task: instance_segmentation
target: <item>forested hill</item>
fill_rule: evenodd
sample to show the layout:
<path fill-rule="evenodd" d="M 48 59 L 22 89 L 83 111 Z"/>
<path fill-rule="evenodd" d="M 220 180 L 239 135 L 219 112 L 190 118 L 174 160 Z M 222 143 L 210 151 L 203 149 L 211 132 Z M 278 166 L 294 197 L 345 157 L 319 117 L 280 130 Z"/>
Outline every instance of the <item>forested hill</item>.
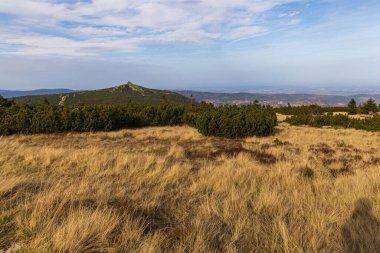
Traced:
<path fill-rule="evenodd" d="M 30 96 L 16 97 L 15 102 L 19 104 L 42 104 L 47 102 L 53 105 L 62 105 L 85 104 L 123 104 L 130 103 L 146 105 L 156 105 L 165 102 L 180 105 L 187 105 L 192 103 L 192 100 L 184 96 L 172 91 L 151 89 L 139 86 L 130 82 L 126 84 L 110 88 L 90 91 L 81 91 L 69 93 L 44 95 Z"/>

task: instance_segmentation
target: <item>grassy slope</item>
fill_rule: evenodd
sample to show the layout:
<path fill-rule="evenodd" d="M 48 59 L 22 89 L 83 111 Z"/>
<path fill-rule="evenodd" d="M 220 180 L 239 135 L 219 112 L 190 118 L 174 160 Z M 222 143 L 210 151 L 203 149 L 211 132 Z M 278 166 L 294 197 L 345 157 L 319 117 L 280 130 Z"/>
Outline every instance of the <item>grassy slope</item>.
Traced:
<path fill-rule="evenodd" d="M 353 130 L 318 129 L 303 127 L 292 127 L 282 122 L 275 137 L 255 138 L 237 141 L 202 137 L 194 129 L 187 127 L 166 127 L 91 134 L 15 136 L 0 139 L 1 154 L 0 159 L 0 249 L 12 247 L 21 251 L 50 252 L 82 252 L 86 251 L 127 252 L 380 252 L 380 163 L 380 134 Z M 284 145 L 276 145 L 272 142 L 277 137 Z"/>
<path fill-rule="evenodd" d="M 65 105 L 70 104 L 124 104 L 130 102 L 138 104 L 147 104 L 156 105 L 166 100 L 167 101 L 174 104 L 190 104 L 191 100 L 181 95 L 174 92 L 162 90 L 149 89 L 129 83 L 128 84 L 112 88 L 90 91 L 84 91 L 67 94 L 47 95 L 33 96 L 19 97 L 14 100 L 18 103 L 35 104 L 42 104 L 46 98 L 51 104 L 59 104 L 62 99 L 62 96 L 66 96 Z"/>

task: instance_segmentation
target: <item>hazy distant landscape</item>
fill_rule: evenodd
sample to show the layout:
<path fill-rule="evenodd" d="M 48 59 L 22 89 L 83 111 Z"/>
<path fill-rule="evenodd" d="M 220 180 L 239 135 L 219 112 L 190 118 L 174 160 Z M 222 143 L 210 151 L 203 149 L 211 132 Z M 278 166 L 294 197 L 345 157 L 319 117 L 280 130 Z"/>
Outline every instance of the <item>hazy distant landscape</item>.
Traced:
<path fill-rule="evenodd" d="M 311 89 L 308 93 L 282 93 L 280 88 L 278 88 L 279 92 L 274 91 L 266 93 L 242 92 L 210 92 L 190 90 L 174 90 L 174 92 L 199 102 L 203 101 L 217 105 L 224 105 L 228 104 L 245 105 L 252 103 L 256 100 L 263 104 L 276 107 L 287 106 L 288 103 L 294 106 L 317 104 L 321 106 L 345 106 L 352 97 L 359 103 L 364 103 L 370 98 L 380 101 L 380 93 L 367 94 L 363 93 L 366 90 L 358 90 L 359 93 L 353 93 L 346 96 L 344 91 L 335 91 L 335 95 L 318 94 L 318 93 L 313 94 Z M 77 91 L 66 89 L 52 89 L 24 91 L 10 91 L 0 90 L 0 95 L 6 98 L 16 98 L 16 102 L 33 104 L 38 103 L 42 103 L 45 99 L 53 104 L 59 104 L 62 100 L 63 96 L 67 104 L 90 103 L 109 103 L 114 104 L 116 103 L 135 102 L 143 101 L 143 99 L 136 99 L 138 92 L 135 88 L 135 94 L 132 94 L 133 90 L 129 89 L 130 94 L 127 94 L 129 85 L 134 85 L 130 81 L 128 84 L 116 86 L 112 88 L 90 91 Z M 164 97 L 170 101 L 178 104 L 185 103 L 186 99 L 179 96 L 180 95 L 173 96 L 174 93 L 157 92 L 154 100 L 151 96 L 145 103 L 150 103 L 157 104 Z M 141 90 L 152 92 L 153 90 L 137 85 L 134 86 Z M 123 87 L 127 89 L 123 93 Z"/>
<path fill-rule="evenodd" d="M 74 92 L 74 90 L 66 89 L 40 89 L 27 91 L 7 90 L 1 90 L 0 88 L 0 95 L 4 97 L 5 98 L 11 98 L 25 96 L 30 96 L 45 95 L 58 94 L 62 94 Z"/>
<path fill-rule="evenodd" d="M 337 95 L 299 94 L 274 93 L 272 94 L 254 93 L 223 93 L 209 92 L 187 91 L 179 91 L 177 92 L 189 98 L 192 97 L 199 101 L 204 101 L 218 105 L 235 104 L 239 105 L 250 104 L 256 100 L 263 104 L 270 105 L 276 107 L 287 106 L 289 102 L 292 105 L 296 106 L 316 104 L 323 106 L 345 106 L 350 99 L 353 98 L 360 103 L 366 102 L 370 97 L 380 101 L 380 95 L 359 94 L 354 94 L 349 96 Z"/>
<path fill-rule="evenodd" d="M 25 104 L 41 104 L 47 102 L 53 105 L 91 104 L 125 104 L 129 103 L 140 104 L 147 104 L 156 105 L 164 101 L 175 104 L 179 104 L 183 105 L 190 104 L 191 100 L 174 92 L 170 91 L 151 89 L 145 88 L 129 82 L 129 83 L 105 89 L 84 91 L 58 92 L 58 93 L 51 89 L 49 93 L 27 96 L 22 95 L 14 98 L 16 103 Z M 38 91 L 34 92 L 38 94 Z"/>

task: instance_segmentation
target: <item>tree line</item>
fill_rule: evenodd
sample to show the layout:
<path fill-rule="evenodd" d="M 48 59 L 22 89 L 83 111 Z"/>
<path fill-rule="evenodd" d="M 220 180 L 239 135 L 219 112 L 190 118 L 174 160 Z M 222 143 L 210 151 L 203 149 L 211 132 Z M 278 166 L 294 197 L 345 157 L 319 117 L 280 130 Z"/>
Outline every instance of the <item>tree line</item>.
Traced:
<path fill-rule="evenodd" d="M 330 113 L 325 115 L 312 115 L 308 114 L 304 115 L 297 115 L 287 118 L 286 121 L 292 125 L 308 125 L 314 127 L 320 127 L 327 126 L 349 128 L 360 129 L 368 131 L 380 131 L 380 115 L 375 115 L 372 117 L 367 117 L 363 119 L 356 118 L 352 118 L 347 115 L 337 114 L 339 115 L 334 115 Z"/>
<path fill-rule="evenodd" d="M 360 104 L 358 107 L 356 100 L 352 98 L 348 104 L 347 109 L 348 114 L 352 115 L 359 114 L 373 114 L 377 113 L 380 109 L 377 105 L 375 100 L 371 98 L 370 98 L 364 104 Z"/>
<path fill-rule="evenodd" d="M 353 119 L 344 115 L 333 115 L 333 112 L 340 112 L 345 111 L 349 114 L 375 114 L 379 109 L 373 99 L 369 99 L 366 103 L 358 106 L 353 98 L 346 107 L 323 107 L 316 105 L 294 107 L 290 106 L 279 108 L 273 108 L 269 106 L 263 106 L 256 102 L 250 105 L 240 106 L 227 105 L 219 107 L 206 103 L 193 104 L 188 106 L 179 106 L 164 102 L 158 106 L 144 105 L 138 105 L 130 103 L 123 105 L 73 105 L 59 106 L 46 103 L 39 105 L 15 104 L 14 100 L 7 100 L 0 96 L 0 135 L 57 133 L 74 132 L 86 132 L 109 131 L 127 128 L 136 128 L 148 126 L 170 126 L 186 124 L 196 128 L 201 133 L 206 136 L 213 136 L 231 138 L 241 138 L 251 136 L 267 136 L 273 134 L 277 123 L 276 113 L 281 113 L 293 116 L 286 120 L 292 125 L 329 126 L 337 126 L 375 131 L 380 131 L 380 116 L 376 116 L 365 119 Z"/>
<path fill-rule="evenodd" d="M 131 104 L 119 105 L 71 105 L 63 106 L 51 105 L 47 103 L 40 105 L 15 104 L 12 100 L 6 100 L 0 96 L 0 135 L 25 134 L 61 133 L 70 132 L 86 132 L 109 131 L 127 128 L 136 128 L 148 126 L 169 126 L 185 124 L 195 127 L 201 133 L 207 136 L 214 136 L 232 138 L 237 138 L 251 136 L 264 136 L 272 134 L 277 123 L 276 114 L 272 108 L 255 104 L 244 106 L 230 106 L 216 107 L 211 104 L 203 103 L 186 106 L 180 106 L 164 103 L 157 106 Z"/>
<path fill-rule="evenodd" d="M 311 110 L 304 110 L 304 113 L 296 114 L 286 119 L 286 123 L 287 122 L 293 125 L 307 125 L 315 127 L 319 127 L 328 126 L 348 128 L 360 129 L 368 131 L 380 131 L 380 117 L 377 113 L 379 109 L 374 99 L 370 99 L 365 103 L 358 106 L 355 100 L 352 98 L 348 104 L 346 112 L 349 114 L 345 115 L 340 114 L 334 115 L 332 111 L 325 114 L 319 112 L 313 114 Z M 354 115 L 357 114 L 373 115 L 363 119 L 350 117 L 349 115 Z"/>

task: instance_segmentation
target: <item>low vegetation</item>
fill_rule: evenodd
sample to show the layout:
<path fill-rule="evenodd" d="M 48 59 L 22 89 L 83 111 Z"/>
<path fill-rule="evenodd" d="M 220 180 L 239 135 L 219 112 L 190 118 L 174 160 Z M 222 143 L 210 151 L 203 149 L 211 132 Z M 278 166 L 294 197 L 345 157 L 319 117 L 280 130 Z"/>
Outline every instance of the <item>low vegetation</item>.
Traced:
<path fill-rule="evenodd" d="M 327 107 L 322 107 L 318 105 L 292 106 L 289 104 L 287 105 L 289 106 L 285 107 L 275 108 L 276 112 L 285 115 L 303 115 L 310 114 L 317 115 L 321 115 L 326 112 L 335 111 L 346 111 L 346 108 L 342 107 L 336 108 L 338 107 L 331 107 L 333 108 Z"/>
<path fill-rule="evenodd" d="M 217 108 L 212 108 L 209 110 L 203 110 L 197 118 L 196 127 L 200 132 L 206 136 L 212 136 L 234 138 L 240 138 L 252 136 L 267 136 L 273 134 L 277 123 L 276 113 L 270 107 L 262 107 L 258 105 L 251 105 L 249 106 L 225 106 Z"/>
<path fill-rule="evenodd" d="M 215 107 L 210 104 L 195 104 L 191 106 L 180 106 L 167 103 L 163 103 L 157 106 L 128 104 L 124 105 L 82 105 L 60 106 L 47 104 L 41 105 L 23 105 L 13 104 L 9 101 L 3 100 L 3 105 L 0 105 L 0 135 L 25 134 L 57 133 L 72 132 L 87 132 L 108 131 L 117 130 L 125 128 L 134 128 L 150 126 L 169 126 L 187 124 L 196 128 L 202 133 L 208 136 L 215 136 L 233 138 L 238 138 L 252 136 L 266 136 L 272 134 L 277 123 L 276 115 L 271 108 L 258 105 L 243 106 L 241 107 L 233 106 Z"/>
<path fill-rule="evenodd" d="M 0 251 L 19 252 L 344 252 L 379 252 L 380 244 L 380 163 L 380 134 L 350 129 L 324 129 L 292 126 L 282 123 L 277 127 L 276 136 L 238 140 L 204 137 L 193 128 L 185 126 L 161 127 L 93 133 L 73 133 L 42 135 L 14 135 L 0 138 L 0 167 Z"/>
<path fill-rule="evenodd" d="M 320 116 L 308 115 L 299 115 L 290 117 L 286 119 L 286 123 L 287 122 L 293 125 L 308 125 L 314 127 L 320 127 L 327 126 L 349 128 L 360 129 L 368 131 L 380 131 L 380 115 L 375 115 L 372 117 L 368 117 L 363 119 L 357 118 L 352 118 L 346 115 L 337 114 L 339 115 L 324 115 Z"/>
<path fill-rule="evenodd" d="M 338 127 L 360 129 L 368 131 L 380 131 L 380 115 L 377 114 L 378 109 L 376 103 L 373 99 L 369 99 L 367 103 L 358 108 L 355 100 L 351 100 L 348 105 L 348 115 L 340 114 L 335 114 L 332 112 L 325 114 L 316 113 L 310 109 L 315 107 L 309 108 L 309 111 L 305 110 L 301 113 L 288 117 L 285 121 L 293 125 L 308 125 L 314 127 L 321 127 L 325 126 Z M 357 114 L 359 111 L 367 116 L 363 118 L 355 118 L 350 116 Z"/>
<path fill-rule="evenodd" d="M 377 113 L 380 109 L 375 100 L 369 98 L 366 103 L 358 105 L 354 99 L 351 99 L 348 103 L 347 107 L 322 107 L 318 105 L 291 106 L 289 103 L 286 107 L 275 108 L 275 112 L 285 115 L 290 115 L 294 116 L 303 115 L 322 115 L 326 113 L 342 112 L 346 112 L 350 115 L 362 114 L 366 115 L 373 114 Z"/>

